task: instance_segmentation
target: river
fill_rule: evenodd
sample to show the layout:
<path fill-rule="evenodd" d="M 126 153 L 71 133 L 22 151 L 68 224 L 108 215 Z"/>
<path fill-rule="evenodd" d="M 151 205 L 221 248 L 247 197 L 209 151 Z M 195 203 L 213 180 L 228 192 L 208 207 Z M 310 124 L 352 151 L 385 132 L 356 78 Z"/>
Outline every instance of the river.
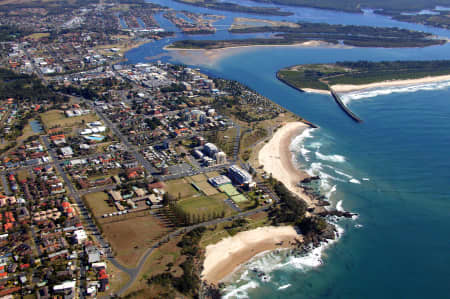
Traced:
<path fill-rule="evenodd" d="M 288 255 L 271 253 L 257 257 L 235 274 L 226 290 L 226 295 L 231 298 L 447 298 L 450 291 L 450 240 L 450 187 L 450 82 L 427 84 L 404 88 L 387 88 L 343 95 L 349 107 L 365 121 L 360 124 L 349 119 L 329 96 L 301 93 L 279 82 L 274 74 L 280 68 L 295 64 L 328 62 L 351 60 L 449 59 L 449 45 L 416 49 L 352 48 L 348 49 L 276 47 L 247 48 L 206 65 L 196 65 L 209 74 L 239 81 L 295 113 L 319 125 L 319 129 L 311 130 L 296 139 L 291 146 L 299 166 L 323 177 L 322 189 L 335 205 L 360 214 L 357 220 L 342 220 L 338 222 L 344 233 L 340 240 L 318 255 L 296 258 Z M 296 13 L 290 17 L 270 17 L 281 20 L 298 20 L 361 25 L 390 26 L 422 30 L 449 37 L 450 31 L 394 21 L 387 17 L 376 15 L 369 11 L 364 14 L 352 14 L 312 9 L 283 7 Z M 178 32 L 177 37 L 148 44 L 127 53 L 129 63 L 146 62 L 146 57 L 160 55 L 159 59 L 191 65 L 189 58 L 164 52 L 163 47 L 174 40 L 187 38 Z M 226 15 L 219 25 L 229 25 L 235 16 L 258 17 L 253 15 L 213 11 L 169 1 L 153 0 L 158 3 L 178 9 Z M 271 281 L 264 282 L 248 271 L 249 267 L 258 267 L 267 272 Z M 214 35 L 195 38 L 220 38 L 229 35 L 224 29 Z"/>

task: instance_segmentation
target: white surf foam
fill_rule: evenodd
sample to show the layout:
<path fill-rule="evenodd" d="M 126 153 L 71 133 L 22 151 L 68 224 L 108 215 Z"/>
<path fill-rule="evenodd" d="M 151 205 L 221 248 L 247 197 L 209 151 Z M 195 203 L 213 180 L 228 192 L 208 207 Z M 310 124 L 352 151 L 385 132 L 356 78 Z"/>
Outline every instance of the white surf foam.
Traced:
<path fill-rule="evenodd" d="M 308 147 L 312 149 L 320 149 L 320 148 L 322 145 L 322 143 L 318 142 L 312 142 Z"/>
<path fill-rule="evenodd" d="M 439 82 L 424 83 L 411 85 L 399 86 L 385 87 L 369 89 L 347 93 L 343 93 L 340 97 L 345 105 L 354 100 L 358 100 L 366 98 L 372 98 L 381 95 L 388 95 L 394 93 L 408 93 L 420 91 L 444 89 L 450 87 L 450 81 L 443 81 Z"/>
<path fill-rule="evenodd" d="M 290 148 L 291 151 L 294 151 L 298 149 L 298 147 L 302 145 L 305 139 L 313 137 L 312 132 L 317 129 L 313 128 L 309 128 L 307 129 L 306 129 L 299 135 L 294 138 L 291 143 L 289 148 Z"/>
<path fill-rule="evenodd" d="M 334 154 L 336 155 L 326 155 L 321 153 L 317 151 L 316 150 L 315 154 L 317 158 L 321 160 L 333 162 L 342 163 L 346 161 L 345 157 L 340 155 Z"/>
<path fill-rule="evenodd" d="M 309 269 L 318 267 L 323 264 L 322 256 L 325 249 L 326 249 L 336 242 L 337 242 L 344 232 L 344 229 L 339 226 L 340 225 L 335 224 L 337 231 L 335 240 L 329 240 L 329 243 L 322 242 L 321 245 L 313 249 L 308 253 L 305 256 L 299 257 L 292 256 L 288 264 L 298 269 L 305 271 Z"/>
<path fill-rule="evenodd" d="M 358 180 L 354 178 L 352 179 L 350 179 L 349 182 L 352 183 L 356 184 L 360 184 L 362 183 Z"/>
<path fill-rule="evenodd" d="M 251 289 L 256 289 L 259 285 L 256 281 L 250 280 L 249 282 L 241 286 L 237 287 L 229 286 L 224 289 L 224 293 L 223 298 L 249 298 L 247 291 Z"/>
<path fill-rule="evenodd" d="M 351 179 L 354 178 L 350 175 L 339 170 L 334 169 L 334 171 L 338 174 L 347 178 Z"/>
<path fill-rule="evenodd" d="M 277 289 L 279 290 L 282 290 L 290 287 L 292 285 L 290 284 L 286 284 L 281 286 Z"/>
<path fill-rule="evenodd" d="M 342 212 L 344 211 L 342 204 L 342 200 L 339 200 L 336 205 L 336 210 Z"/>
<path fill-rule="evenodd" d="M 337 191 L 335 190 L 337 190 L 336 185 L 333 185 L 329 191 L 327 193 L 326 191 L 325 197 L 328 199 L 330 199 L 333 193 Z"/>

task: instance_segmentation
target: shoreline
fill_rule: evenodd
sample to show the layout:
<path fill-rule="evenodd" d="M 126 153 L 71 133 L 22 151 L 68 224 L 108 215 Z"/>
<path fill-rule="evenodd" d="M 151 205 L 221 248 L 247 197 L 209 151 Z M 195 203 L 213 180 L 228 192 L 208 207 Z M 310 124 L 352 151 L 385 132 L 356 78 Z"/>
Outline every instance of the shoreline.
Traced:
<path fill-rule="evenodd" d="M 303 180 L 311 176 L 305 171 L 299 169 L 295 166 L 290 148 L 293 139 L 302 133 L 307 129 L 312 127 L 302 122 L 289 122 L 280 127 L 274 134 L 267 144 L 265 144 L 258 154 L 258 158 L 259 164 L 263 166 L 263 170 L 285 185 L 288 189 L 306 202 L 309 208 L 319 208 L 310 196 L 306 194 L 302 188 L 297 186 L 298 183 Z"/>
<path fill-rule="evenodd" d="M 240 232 L 233 236 L 225 238 L 215 244 L 209 245 L 206 248 L 205 258 L 203 264 L 203 270 L 201 276 L 202 280 L 210 284 L 216 285 L 228 277 L 243 265 L 257 255 L 261 253 L 278 249 L 282 249 L 291 248 L 295 245 L 303 241 L 302 235 L 299 235 L 295 229 L 291 226 L 282 226 L 278 227 L 270 226 L 256 228 L 252 230 Z"/>
<path fill-rule="evenodd" d="M 446 81 L 450 81 L 450 75 L 442 75 L 438 76 L 429 76 L 421 78 L 411 79 L 404 79 L 384 81 L 358 85 L 354 84 L 338 84 L 330 86 L 333 91 L 339 93 L 348 93 L 367 90 L 378 88 L 389 87 L 393 87 L 412 86 L 420 84 L 430 83 L 434 83 Z M 331 95 L 331 91 L 322 90 L 307 88 L 299 88 L 295 87 L 280 79 L 284 83 L 302 92 Z"/>
<path fill-rule="evenodd" d="M 342 84 L 332 85 L 331 88 L 336 92 L 342 93 L 346 93 L 368 89 L 383 87 L 392 87 L 413 85 L 427 83 L 431 83 L 445 81 L 450 81 L 450 75 L 443 75 L 439 76 L 429 76 L 421 78 L 413 79 L 405 79 L 385 81 L 366 84 L 357 85 L 347 84 Z"/>

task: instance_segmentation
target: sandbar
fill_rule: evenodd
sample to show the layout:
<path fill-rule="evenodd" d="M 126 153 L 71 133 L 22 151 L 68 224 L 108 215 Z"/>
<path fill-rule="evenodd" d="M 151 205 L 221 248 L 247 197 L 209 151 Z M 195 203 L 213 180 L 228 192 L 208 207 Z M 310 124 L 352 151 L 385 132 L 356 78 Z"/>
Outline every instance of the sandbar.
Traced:
<path fill-rule="evenodd" d="M 254 45 L 232 46 L 223 48 L 211 49 L 194 49 L 176 48 L 164 47 L 164 50 L 172 52 L 171 55 L 177 58 L 187 62 L 196 64 L 205 65 L 212 65 L 218 61 L 227 57 L 238 54 L 244 51 L 249 50 L 256 48 L 285 47 L 291 47 L 304 48 L 309 47 L 344 48 L 348 48 L 350 47 L 339 45 L 333 44 L 321 41 L 312 40 L 301 43 L 281 45 Z"/>

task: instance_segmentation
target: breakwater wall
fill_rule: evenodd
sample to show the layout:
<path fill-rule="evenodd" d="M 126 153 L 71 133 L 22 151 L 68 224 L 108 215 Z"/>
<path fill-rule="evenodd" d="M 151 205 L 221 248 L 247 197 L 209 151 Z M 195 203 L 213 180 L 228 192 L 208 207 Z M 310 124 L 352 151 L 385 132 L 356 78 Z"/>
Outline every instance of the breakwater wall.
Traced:
<path fill-rule="evenodd" d="M 336 102 L 345 113 L 356 122 L 363 122 L 363 120 L 361 119 L 355 114 L 345 105 L 337 94 L 331 89 L 330 90 L 332 95 Z"/>

